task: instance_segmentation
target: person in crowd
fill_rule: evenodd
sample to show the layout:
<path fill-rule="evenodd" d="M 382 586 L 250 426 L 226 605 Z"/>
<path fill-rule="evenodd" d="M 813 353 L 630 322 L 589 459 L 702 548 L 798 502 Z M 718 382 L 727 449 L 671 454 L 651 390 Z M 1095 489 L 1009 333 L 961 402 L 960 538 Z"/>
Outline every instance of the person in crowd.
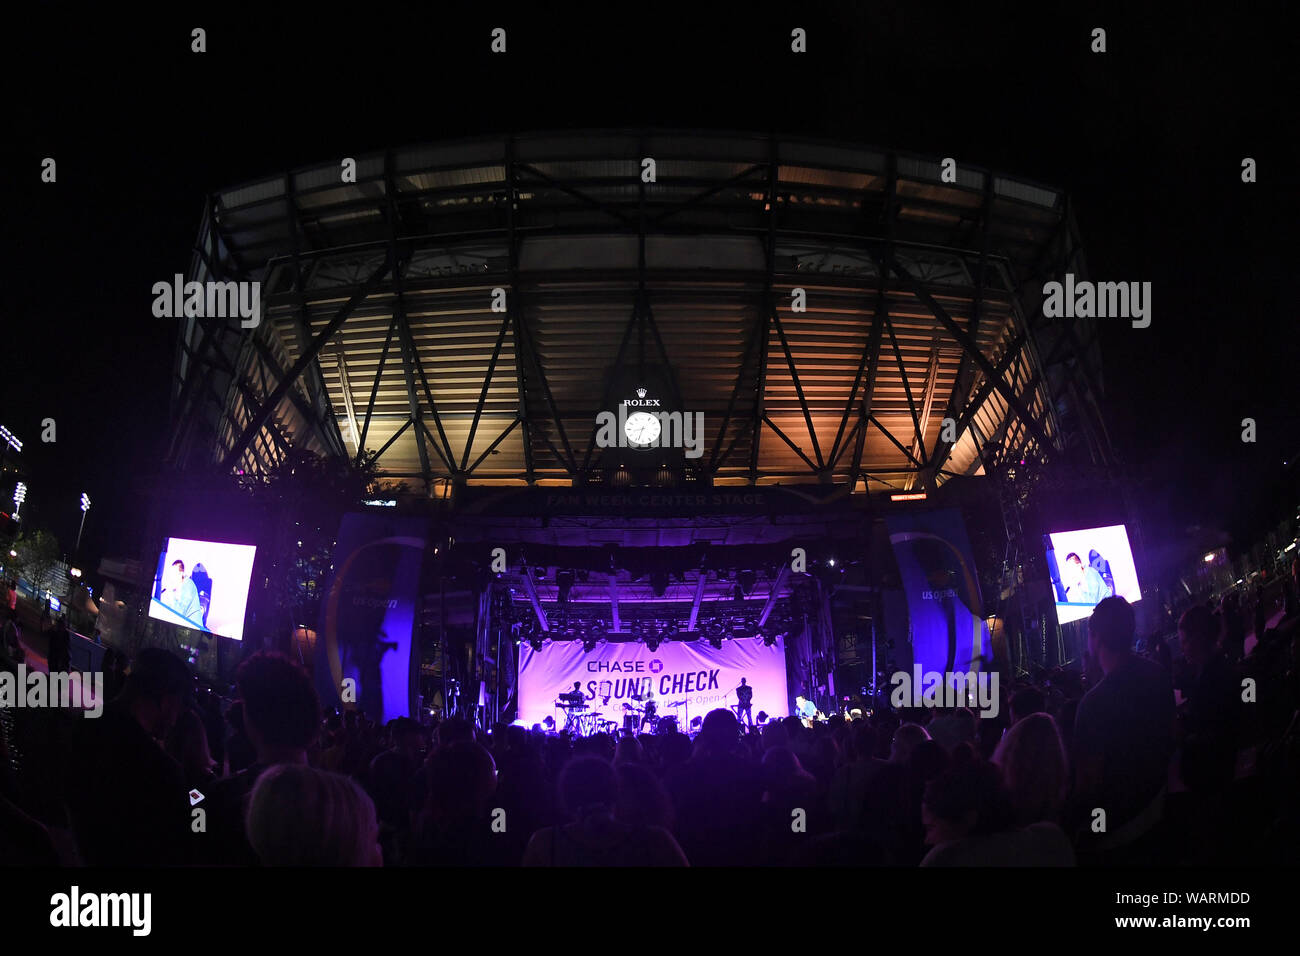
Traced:
<path fill-rule="evenodd" d="M 999 743 L 993 757 L 993 762 L 1002 772 L 1018 824 L 1025 825 L 1040 822 L 1060 823 L 1069 787 L 1069 769 L 1064 746 L 1055 721 L 1046 713 L 1034 712 L 1015 723 Z"/>
<path fill-rule="evenodd" d="M 257 860 L 264 866 L 355 867 L 380 867 L 384 861 L 378 840 L 378 826 L 374 806 L 362 789 L 347 777 L 312 768 L 302 763 L 277 763 L 261 771 L 249 795 L 244 831 Z"/>
<path fill-rule="evenodd" d="M 300 665 L 278 652 L 259 651 L 243 662 L 235 673 L 245 731 L 256 755 L 254 762 L 243 770 L 219 781 L 209 795 L 209 833 L 204 845 L 207 862 L 231 865 L 256 865 L 257 857 L 244 831 L 246 800 L 261 774 L 268 768 L 284 764 L 307 765 L 307 750 L 316 735 L 319 718 L 318 698 L 310 678 Z"/>
<path fill-rule="evenodd" d="M 928 741 L 932 739 L 926 728 L 918 724 L 909 722 L 900 724 L 894 733 L 890 743 L 889 762 L 903 764 L 909 760 L 912 752 L 924 741 Z"/>
<path fill-rule="evenodd" d="M 871 726 L 864 721 L 859 721 L 851 730 L 846 749 L 846 761 L 837 769 L 831 784 L 829 795 L 829 805 L 834 826 L 839 831 L 852 831 L 860 829 L 864 825 L 863 812 L 870 780 L 883 770 L 887 762 L 876 758 L 876 735 Z"/>
<path fill-rule="evenodd" d="M 26 813 L 0 793 L 0 866 L 19 867 L 57 867 L 61 862 L 57 848 L 46 826 Z"/>
<path fill-rule="evenodd" d="M 809 835 L 818 835 L 826 830 L 822 798 L 816 777 L 804 769 L 795 753 L 788 748 L 771 748 L 763 755 L 761 767 L 763 784 L 762 807 L 763 847 L 762 862 L 767 865 L 784 865 L 789 863 Z"/>
<path fill-rule="evenodd" d="M 628 736 L 617 741 L 614 760 L 616 766 L 632 763 L 637 764 L 644 764 L 646 760 L 644 749 L 638 739 L 633 736 Z M 653 738 L 647 737 L 647 741 Z"/>
<path fill-rule="evenodd" d="M 371 761 L 367 778 L 367 790 L 375 805 L 381 829 L 381 844 L 384 848 L 386 861 L 395 862 L 398 849 L 396 842 L 400 835 L 409 830 L 412 815 L 416 809 L 417 776 L 425 760 L 423 732 L 418 723 L 410 718 L 400 717 L 393 721 L 390 730 L 390 747 L 380 753 Z"/>
<path fill-rule="evenodd" d="M 55 623 L 54 627 L 49 631 L 48 644 L 48 668 L 50 673 L 67 673 L 71 667 L 71 633 L 66 621 L 66 617 L 61 615 Z"/>
<path fill-rule="evenodd" d="M 205 794 L 209 792 L 216 779 L 214 769 L 216 762 L 211 756 L 206 733 L 202 720 L 194 709 L 186 709 L 181 714 L 167 737 L 165 750 L 180 766 L 189 789 L 196 789 Z"/>
<path fill-rule="evenodd" d="M 18 623 L 16 612 L 11 610 L 0 634 L 0 669 L 15 670 L 17 664 L 25 661 L 25 655 L 21 643 L 21 634 Z"/>
<path fill-rule="evenodd" d="M 1026 686 L 1015 691 L 1010 700 L 1010 713 L 1011 723 L 1015 724 L 1032 714 L 1047 712 L 1047 702 L 1046 697 L 1041 690 L 1033 686 Z"/>
<path fill-rule="evenodd" d="M 640 762 L 616 762 L 614 766 L 618 784 L 618 798 L 615 810 L 615 819 L 631 826 L 656 827 L 671 832 L 675 824 L 675 816 L 671 799 L 660 781 L 650 769 Z"/>
<path fill-rule="evenodd" d="M 1178 625 L 1179 639 L 1186 666 L 1184 677 L 1184 695 L 1187 699 L 1180 716 L 1182 747 L 1181 774 L 1188 787 L 1198 791 L 1222 791 L 1230 785 L 1235 771 L 1241 687 L 1225 653 L 1215 644 L 1218 636 L 1213 617 L 1207 609 L 1198 606 L 1183 613 Z"/>
<path fill-rule="evenodd" d="M 958 707 L 937 716 L 931 721 L 928 729 L 929 737 L 939 743 L 950 753 L 963 744 L 974 743 L 976 739 L 978 719 L 972 711 L 965 707 Z"/>
<path fill-rule="evenodd" d="M 417 829 L 410 861 L 416 865 L 435 866 L 481 866 L 518 864 L 518 856 L 514 854 L 515 842 L 509 838 L 513 829 L 524 827 L 523 819 L 512 819 L 509 810 L 494 819 L 498 778 L 495 762 L 485 747 L 473 741 L 458 739 L 438 749 L 428 762 L 425 804 L 416 824 Z"/>
<path fill-rule="evenodd" d="M 1075 766 L 1075 794 L 1081 841 L 1087 841 L 1092 851 L 1113 854 L 1126 847 L 1137 853 L 1143 838 L 1151 835 L 1162 816 L 1170 760 L 1174 749 L 1174 698 L 1170 677 L 1155 663 L 1139 657 L 1133 652 L 1136 625 L 1133 607 L 1122 597 L 1101 600 L 1089 619 L 1089 651 L 1105 676 L 1082 698 L 1077 708 L 1073 741 Z M 1089 824 L 1099 809 L 1106 813 L 1106 832 L 1096 834 Z"/>
<path fill-rule="evenodd" d="M 140 652 L 119 696 L 106 705 L 100 719 L 79 721 L 82 736 L 76 753 L 68 762 L 67 803 L 74 833 L 84 862 L 93 866 L 141 866 L 186 864 L 192 859 L 188 789 L 181 766 L 160 745 L 188 707 L 193 681 L 183 662 L 163 649 L 148 648 Z"/>
<path fill-rule="evenodd" d="M 1221 649 L 1226 659 L 1230 662 L 1240 661 L 1244 655 L 1244 647 L 1246 635 L 1245 621 L 1237 593 L 1231 592 L 1224 595 L 1220 605 L 1220 616 L 1222 624 L 1221 641 Z"/>
<path fill-rule="evenodd" d="M 245 770 L 253 764 L 257 758 L 256 752 L 247 732 L 243 700 L 235 699 L 230 704 L 226 714 L 226 721 L 230 728 L 226 743 L 227 774 L 235 774 Z"/>
<path fill-rule="evenodd" d="M 524 866 L 594 866 L 598 867 L 687 866 L 687 858 L 673 836 L 663 828 L 622 823 L 615 816 L 619 794 L 617 776 L 611 764 L 599 757 L 579 757 L 570 762 L 562 772 L 559 783 L 561 802 L 571 821 L 567 825 L 545 828 L 534 834 L 527 847 L 523 861 Z M 734 713 L 724 711 L 728 716 L 735 720 Z"/>
<path fill-rule="evenodd" d="M 922 802 L 922 817 L 929 851 L 921 862 L 922 867 L 957 866 L 1074 866 L 1074 851 L 1064 832 L 1053 823 L 1040 822 L 1021 828 L 1016 825 L 1014 806 L 995 765 L 982 760 L 968 744 L 954 750 L 950 768 L 926 786 Z"/>
<path fill-rule="evenodd" d="M 705 716 L 690 760 L 675 769 L 666 782 L 673 800 L 678 822 L 678 836 L 688 859 L 698 866 L 753 865 L 760 863 L 758 848 L 761 826 L 763 783 L 761 772 L 741 745 L 739 723 L 731 710 L 715 709 Z"/>

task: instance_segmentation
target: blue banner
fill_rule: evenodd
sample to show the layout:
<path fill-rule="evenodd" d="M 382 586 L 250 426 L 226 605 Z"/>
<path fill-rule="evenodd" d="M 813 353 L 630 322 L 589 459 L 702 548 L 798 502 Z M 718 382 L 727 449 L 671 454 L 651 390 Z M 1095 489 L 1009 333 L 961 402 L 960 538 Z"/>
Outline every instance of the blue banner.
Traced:
<path fill-rule="evenodd" d="M 913 660 L 897 662 L 905 669 L 919 663 L 925 671 L 949 672 L 987 669 L 993 662 L 989 628 L 981 616 L 982 606 L 978 578 L 962 516 L 956 509 L 889 515 L 885 520 L 906 598 L 906 627 L 911 641 Z"/>
<path fill-rule="evenodd" d="M 414 714 L 417 670 L 415 633 L 416 611 L 421 571 L 427 540 L 427 520 L 417 517 L 364 513 L 346 515 L 340 527 L 334 558 L 334 577 L 323 597 L 316 657 L 316 682 L 323 706 L 362 710 L 371 720 L 384 721 Z"/>

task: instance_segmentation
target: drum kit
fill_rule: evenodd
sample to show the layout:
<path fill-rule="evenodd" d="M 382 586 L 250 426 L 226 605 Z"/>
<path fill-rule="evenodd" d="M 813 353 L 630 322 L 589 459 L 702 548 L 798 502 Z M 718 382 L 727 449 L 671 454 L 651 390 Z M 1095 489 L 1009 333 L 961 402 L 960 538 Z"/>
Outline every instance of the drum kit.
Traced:
<path fill-rule="evenodd" d="M 565 713 L 563 729 L 571 735 L 587 737 L 599 733 L 617 734 L 620 729 L 635 734 L 646 732 L 654 733 L 680 725 L 676 715 L 659 716 L 657 702 L 652 699 L 643 699 L 641 695 L 633 695 L 631 703 L 622 703 L 622 722 L 605 718 L 604 712 L 592 710 L 582 692 L 559 694 L 554 706 Z M 685 699 L 663 705 L 668 708 L 677 709 L 688 705 Z"/>

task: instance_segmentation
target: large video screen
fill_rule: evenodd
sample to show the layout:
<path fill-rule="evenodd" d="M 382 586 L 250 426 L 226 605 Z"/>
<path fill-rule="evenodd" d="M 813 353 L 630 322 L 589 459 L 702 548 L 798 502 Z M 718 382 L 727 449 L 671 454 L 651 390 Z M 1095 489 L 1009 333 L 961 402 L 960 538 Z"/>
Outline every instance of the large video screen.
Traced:
<path fill-rule="evenodd" d="M 151 618 L 241 641 L 256 546 L 176 538 L 169 538 L 160 557 L 153 584 L 149 613 Z"/>
<path fill-rule="evenodd" d="M 1056 612 L 1059 623 L 1064 624 L 1087 617 L 1103 598 L 1119 595 L 1131 603 L 1139 602 L 1141 595 L 1135 565 L 1125 525 L 1104 527 L 1044 534 L 1047 561 L 1054 592 Z"/>

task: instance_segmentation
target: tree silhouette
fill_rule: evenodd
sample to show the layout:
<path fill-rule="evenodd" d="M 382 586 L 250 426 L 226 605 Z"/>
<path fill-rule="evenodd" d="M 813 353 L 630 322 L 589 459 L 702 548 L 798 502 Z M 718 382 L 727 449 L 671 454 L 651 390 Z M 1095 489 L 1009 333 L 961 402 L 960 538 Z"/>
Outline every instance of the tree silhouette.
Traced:
<path fill-rule="evenodd" d="M 58 541 L 51 533 L 43 529 L 38 529 L 31 532 L 23 532 L 14 543 L 12 550 L 17 551 L 17 557 L 11 559 L 10 565 L 28 580 L 34 591 L 39 592 L 46 588 L 55 589 L 52 585 L 60 582 L 50 582 L 51 574 L 60 561 L 61 549 Z"/>

